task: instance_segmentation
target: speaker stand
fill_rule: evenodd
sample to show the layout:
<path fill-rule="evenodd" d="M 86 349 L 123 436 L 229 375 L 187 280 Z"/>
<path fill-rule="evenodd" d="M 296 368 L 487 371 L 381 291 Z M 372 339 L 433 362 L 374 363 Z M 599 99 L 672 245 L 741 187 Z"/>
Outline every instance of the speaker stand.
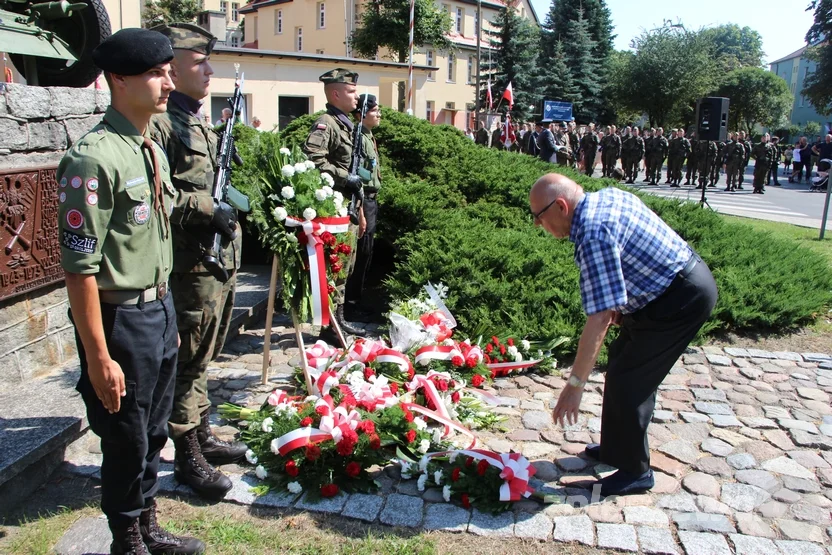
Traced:
<path fill-rule="evenodd" d="M 699 203 L 701 208 L 704 208 L 706 205 L 710 210 L 714 211 L 710 204 L 709 204 L 707 199 L 706 196 L 706 190 L 708 186 L 707 183 L 703 183 L 702 186 L 702 191 L 700 201 Z"/>

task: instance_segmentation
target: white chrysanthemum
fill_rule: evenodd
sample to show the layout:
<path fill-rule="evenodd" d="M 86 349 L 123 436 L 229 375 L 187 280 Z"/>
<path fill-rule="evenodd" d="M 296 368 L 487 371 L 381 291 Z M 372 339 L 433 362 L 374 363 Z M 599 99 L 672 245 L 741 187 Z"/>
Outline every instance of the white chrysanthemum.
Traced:
<path fill-rule="evenodd" d="M 292 186 L 286 185 L 288 186 L 284 186 L 281 190 L 281 196 L 286 199 L 290 199 L 294 198 L 295 194 L 294 188 Z"/>
<path fill-rule="evenodd" d="M 288 215 L 288 213 L 284 207 L 278 205 L 273 211 L 273 215 L 276 221 L 281 222 L 285 221 Z"/>
<path fill-rule="evenodd" d="M 322 187 L 321 189 L 317 189 L 315 192 L 315 199 L 322 202 L 326 200 L 327 196 L 326 192 Z"/>
<path fill-rule="evenodd" d="M 341 207 L 338 211 L 339 216 L 344 217 L 346 217 L 348 214 L 348 209 L 345 207 Z"/>
<path fill-rule="evenodd" d="M 518 350 L 516 346 L 512 345 L 508 347 L 507 351 L 508 355 L 514 357 L 518 352 Z"/>
<path fill-rule="evenodd" d="M 442 343 L 443 346 L 453 346 L 454 344 L 454 343 L 453 339 L 447 338 L 449 339 L 445 339 Z"/>
<path fill-rule="evenodd" d="M 308 168 L 304 162 L 299 162 L 293 165 L 293 167 L 296 173 L 300 174 L 306 172 Z"/>
<path fill-rule="evenodd" d="M 531 345 L 529 341 L 524 339 L 524 340 L 521 341 L 521 346 L 524 351 L 528 351 L 530 349 Z"/>
<path fill-rule="evenodd" d="M 293 233 L 286 233 L 286 239 L 291 243 L 297 243 L 299 242 L 297 236 Z"/>
<path fill-rule="evenodd" d="M 271 433 L 273 429 L 273 419 L 270 417 L 266 417 L 262 422 L 261 427 L 262 431 L 267 433 Z"/>
<path fill-rule="evenodd" d="M 443 434 L 443 430 L 440 428 L 438 428 L 434 430 L 433 434 L 432 439 L 435 444 L 439 444 L 441 442 Z"/>
<path fill-rule="evenodd" d="M 252 421 L 247 423 L 247 428 L 251 430 L 254 430 L 258 428 L 260 426 L 259 425 L 256 421 Z"/>
<path fill-rule="evenodd" d="M 446 502 L 450 502 L 451 496 L 451 490 L 450 485 L 445 485 L 443 488 L 442 492 L 443 498 Z"/>
<path fill-rule="evenodd" d="M 279 453 L 279 446 L 278 439 L 276 438 L 271 441 L 270 445 L 270 449 L 273 454 L 278 455 Z"/>
<path fill-rule="evenodd" d="M 434 483 L 437 485 L 442 485 L 443 472 L 441 469 L 434 472 Z"/>
<path fill-rule="evenodd" d="M 304 163 L 307 169 L 311 169 L 315 168 L 315 163 L 310 160 L 306 160 Z"/>
<path fill-rule="evenodd" d="M 516 362 L 518 363 L 523 361 L 523 357 L 521 353 L 520 354 L 519 352 L 514 355 L 514 362 Z"/>
<path fill-rule="evenodd" d="M 303 210 L 303 218 L 308 221 L 314 220 L 317 215 L 317 213 L 313 208 L 309 207 Z"/>
<path fill-rule="evenodd" d="M 321 188 L 326 194 L 328 198 L 334 196 L 334 191 L 330 185 L 326 185 Z"/>
<path fill-rule="evenodd" d="M 253 451 L 253 450 L 250 449 L 246 451 L 245 456 L 246 460 L 252 465 L 256 465 L 258 461 L 258 459 Z"/>
<path fill-rule="evenodd" d="M 426 439 L 420 440 L 420 444 L 418 448 L 418 451 L 422 453 L 427 453 L 430 447 L 430 440 Z"/>
<path fill-rule="evenodd" d="M 428 478 L 428 474 L 422 474 L 418 479 L 417 483 L 417 487 L 418 491 L 423 492 L 425 491 L 425 485 Z"/>
<path fill-rule="evenodd" d="M 281 168 L 281 173 L 284 177 L 289 178 L 290 178 L 295 175 L 295 170 L 293 166 L 289 164 L 285 165 Z"/>
<path fill-rule="evenodd" d="M 291 152 L 288 148 L 284 147 L 281 147 L 278 152 L 284 155 L 290 155 L 291 153 Z"/>
<path fill-rule="evenodd" d="M 268 475 L 267 471 L 262 465 L 258 465 L 255 470 L 255 473 L 257 477 L 261 480 L 265 480 Z"/>
<path fill-rule="evenodd" d="M 422 457 L 419 461 L 418 467 L 420 472 L 426 472 L 429 461 L 429 457 Z"/>
<path fill-rule="evenodd" d="M 415 417 L 417 418 L 414 418 L 413 422 L 416 426 L 417 430 L 421 431 L 427 428 L 427 424 L 425 420 L 424 419 L 420 417 Z"/>
<path fill-rule="evenodd" d="M 295 481 L 287 484 L 287 490 L 291 493 L 296 494 L 301 493 L 303 489 L 299 482 Z"/>
<path fill-rule="evenodd" d="M 332 176 L 328 173 L 321 173 L 321 181 L 327 185 L 331 187 L 334 186 L 334 180 Z"/>
<path fill-rule="evenodd" d="M 334 191 L 333 194 L 334 201 L 337 203 L 343 203 L 344 199 L 344 198 L 342 193 L 338 191 Z M 323 175 L 327 175 L 329 174 L 325 174 Z"/>

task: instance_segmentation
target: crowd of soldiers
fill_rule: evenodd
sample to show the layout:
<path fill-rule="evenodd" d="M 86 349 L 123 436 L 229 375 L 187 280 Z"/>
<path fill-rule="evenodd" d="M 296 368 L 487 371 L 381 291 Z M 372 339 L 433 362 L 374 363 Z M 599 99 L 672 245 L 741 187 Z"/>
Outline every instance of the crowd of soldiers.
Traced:
<path fill-rule="evenodd" d="M 778 186 L 777 171 L 782 152 L 778 138 L 765 134 L 759 143 L 754 144 L 744 131 L 729 133 L 726 141 L 698 140 L 694 131 L 686 136 L 684 129 L 672 129 L 666 136 L 663 128 L 640 129 L 636 126 L 629 126 L 619 129 L 615 126 L 608 126 L 602 131 L 597 131 L 593 123 L 579 127 L 573 122 L 547 122 L 540 120 L 533 124 L 513 124 L 515 141 L 505 142 L 505 132 L 501 125 L 491 132 L 482 124 L 473 139 L 480 145 L 526 153 L 552 163 L 572 167 L 592 176 L 599 160 L 601 164 L 601 175 L 635 184 L 643 167 L 645 176 L 642 183 L 661 184 L 663 166 L 667 164 L 664 184 L 676 187 L 695 184 L 697 189 L 716 186 L 722 170 L 726 176 L 726 191 L 742 190 L 745 173 L 751 159 L 755 159 L 753 192 L 763 194 L 766 185 L 773 181 Z"/>

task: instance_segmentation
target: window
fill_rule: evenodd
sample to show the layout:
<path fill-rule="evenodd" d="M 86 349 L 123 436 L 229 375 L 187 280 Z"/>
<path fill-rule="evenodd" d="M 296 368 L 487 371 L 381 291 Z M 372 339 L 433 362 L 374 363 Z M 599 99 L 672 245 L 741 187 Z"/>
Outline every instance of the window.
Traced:
<path fill-rule="evenodd" d="M 428 50 L 426 54 L 426 62 L 428 66 L 434 66 L 434 51 Z M 434 72 L 430 71 L 427 78 L 430 82 L 431 81 L 435 80 Z"/>
<path fill-rule="evenodd" d="M 469 56 L 468 60 L 468 64 L 467 79 L 466 83 L 469 84 L 473 83 L 474 79 L 474 74 L 475 70 L 474 65 L 475 56 Z"/>
<path fill-rule="evenodd" d="M 800 96 L 799 107 L 804 107 L 805 100 L 805 96 L 802 95 Z"/>
<path fill-rule="evenodd" d="M 231 46 L 237 48 L 235 47 L 239 47 L 239 37 L 235 35 L 232 35 L 231 38 Z"/>
<path fill-rule="evenodd" d="M 325 29 L 325 2 L 319 2 L 317 6 L 318 6 L 317 12 L 318 16 L 317 23 L 317 29 Z"/>
<path fill-rule="evenodd" d="M 456 18 L 455 20 L 456 32 L 461 35 L 463 34 L 464 26 L 464 12 L 463 8 L 456 8 Z"/>
<path fill-rule="evenodd" d="M 322 49 L 316 49 L 316 54 L 322 55 L 324 54 L 324 50 Z"/>
<path fill-rule="evenodd" d="M 303 49 L 303 31 L 302 27 L 297 27 L 296 30 L 296 39 L 297 51 L 302 53 Z"/>
<path fill-rule="evenodd" d="M 475 37 L 479 35 L 480 15 L 479 9 L 478 11 L 477 9 L 475 13 L 474 30 L 474 35 Z"/>
<path fill-rule="evenodd" d="M 282 34 L 283 30 L 283 23 L 282 10 L 276 10 L 275 13 L 275 23 L 274 21 L 275 34 Z"/>
<path fill-rule="evenodd" d="M 227 13 L 227 1 L 221 1 L 220 4 L 220 11 L 223 13 Z"/>
<path fill-rule="evenodd" d="M 453 53 L 449 53 L 448 58 L 448 67 L 447 82 L 455 82 L 455 56 Z"/>
<path fill-rule="evenodd" d="M 239 21 L 239 3 L 234 2 L 236 3 L 232 3 L 232 21 L 237 22 Z"/>
<path fill-rule="evenodd" d="M 354 9 L 354 23 L 357 25 L 361 23 L 361 13 L 360 6 L 356 5 Z"/>
<path fill-rule="evenodd" d="M 432 123 L 433 122 L 434 112 L 434 101 L 427 101 L 426 106 L 426 117 L 427 121 Z"/>

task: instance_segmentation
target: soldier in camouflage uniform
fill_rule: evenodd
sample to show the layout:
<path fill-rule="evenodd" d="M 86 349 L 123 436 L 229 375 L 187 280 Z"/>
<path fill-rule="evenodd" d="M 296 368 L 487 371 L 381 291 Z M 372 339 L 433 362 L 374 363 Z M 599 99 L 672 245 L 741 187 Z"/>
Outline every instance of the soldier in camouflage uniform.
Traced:
<path fill-rule="evenodd" d="M 655 132 L 655 128 L 651 128 L 649 131 L 645 131 L 643 136 L 644 147 L 643 158 L 645 170 L 645 178 L 643 182 L 647 183 L 650 181 L 652 173 L 652 168 L 651 164 Z"/>
<path fill-rule="evenodd" d="M 365 184 L 359 176 L 350 172 L 353 150 L 352 136 L 354 125 L 348 114 L 355 110 L 358 104 L 357 82 L 358 74 L 342 68 L 338 68 L 322 74 L 318 79 L 324 83 L 324 90 L 327 101 L 326 111 L 313 123 L 302 150 L 321 172 L 331 175 L 334 181 L 334 189 L 348 198 L 362 190 Z M 335 317 L 343 332 L 350 335 L 361 335 L 363 331 L 350 325 L 344 317 L 345 285 L 354 268 L 355 256 L 355 239 L 359 233 L 360 226 L 366 228 L 366 222 L 360 207 L 355 207 L 359 212 L 359 227 L 352 225 L 348 233 L 352 239 L 352 255 L 348 266 L 347 279 L 338 279 L 333 297 L 335 304 Z M 321 339 L 336 346 L 340 341 L 330 326 L 321 329 Z"/>
<path fill-rule="evenodd" d="M 616 132 L 616 126 L 611 126 L 609 129 L 609 134 L 604 138 L 607 144 L 607 146 L 602 150 L 602 155 L 606 170 L 605 177 L 611 177 L 613 172 L 616 168 L 617 162 L 621 155 L 622 145 L 622 139 Z"/>
<path fill-rule="evenodd" d="M 622 159 L 626 157 L 626 161 L 624 161 L 627 183 L 633 184 L 638 177 L 639 165 L 644 154 L 645 146 L 644 141 L 640 135 L 638 127 L 633 127 L 631 135 L 623 142 L 622 149 Z"/>
<path fill-rule="evenodd" d="M 723 167 L 723 162 L 726 145 L 724 141 L 715 141 L 717 151 L 714 159 L 710 167 L 710 182 L 709 186 L 715 187 L 720 175 L 720 171 Z"/>
<path fill-rule="evenodd" d="M 729 141 L 726 146 L 725 160 L 727 177 L 726 191 L 734 191 L 739 183 L 741 168 L 746 155 L 744 145 L 734 133 L 729 134 Z"/>
<path fill-rule="evenodd" d="M 766 179 L 766 185 L 770 184 L 771 180 L 773 180 L 775 186 L 781 186 L 778 179 L 779 165 L 782 152 L 779 143 L 779 137 L 775 136 L 770 139 L 770 145 L 773 152 L 774 161 L 771 165 L 769 175 Z"/>
<path fill-rule="evenodd" d="M 174 245 L 174 265 L 170 280 L 181 338 L 173 407 L 168 427 L 176 448 L 174 475 L 179 482 L 189 485 L 198 494 L 209 499 L 221 499 L 232 487 L 230 480 L 212 465 L 233 463 L 244 456 L 246 448 L 241 442 L 227 443 L 212 434 L 208 421 L 211 404 L 208 398 L 207 366 L 222 350 L 231 320 L 236 287 L 236 272 L 240 264 L 242 238 L 236 227 L 236 210 L 224 202 L 215 201 L 212 194 L 217 158 L 218 136 L 201 118 L 202 100 L 208 96 L 211 71 L 209 60 L 216 38 L 200 27 L 187 23 L 175 23 L 154 28 L 169 38 L 174 49 L 173 78 L 177 90 L 171 93 L 166 113 L 156 116 L 151 122 L 150 135 L 165 149 L 171 162 L 172 184 L 180 192 L 171 217 Z M 222 260 L 230 278 L 224 283 L 215 277 L 202 262 L 218 231 L 222 236 Z"/>
<path fill-rule="evenodd" d="M 709 183 L 711 169 L 717 161 L 717 145 L 716 141 L 699 140 L 697 149 L 698 159 L 699 185 L 695 188 L 700 189 L 706 187 L 714 187 L 715 185 Z"/>
<path fill-rule="evenodd" d="M 673 187 L 678 187 L 682 178 L 682 165 L 688 153 L 689 147 L 689 143 L 683 135 L 682 129 L 676 129 L 671 133 L 674 135 L 668 145 L 668 182 Z"/>
<path fill-rule="evenodd" d="M 743 189 L 742 185 L 744 181 L 744 177 L 749 163 L 753 148 L 753 143 L 743 130 L 739 134 L 739 141 L 742 142 L 745 148 L 745 156 L 742 165 L 739 178 L 739 184 L 737 185 L 737 189 L 742 190 Z"/>
<path fill-rule="evenodd" d="M 592 176 L 594 169 L 595 161 L 598 150 L 599 139 L 594 130 L 595 129 L 594 124 L 590 123 L 587 129 L 587 131 L 580 140 L 580 149 L 584 165 L 584 170 L 587 176 Z"/>
<path fill-rule="evenodd" d="M 668 153 L 668 143 L 667 138 L 663 136 L 663 128 L 658 128 L 653 139 L 653 148 L 650 157 L 650 170 L 651 168 L 650 183 L 655 186 L 660 182 L 661 172 L 665 159 Z"/>
<path fill-rule="evenodd" d="M 752 155 L 755 160 L 754 173 L 754 179 L 753 183 L 754 187 L 753 193 L 764 194 L 765 188 L 765 178 L 769 175 L 771 164 L 774 163 L 774 151 L 769 142 L 770 134 L 765 134 L 762 138 L 761 142 L 754 146 Z"/>
<path fill-rule="evenodd" d="M 575 122 L 569 122 L 567 125 L 567 132 L 568 144 L 570 151 L 574 154 L 569 163 L 570 167 L 577 169 L 577 154 L 581 146 L 581 139 L 576 131 Z"/>
<path fill-rule="evenodd" d="M 690 148 L 686 163 L 686 180 L 684 185 L 691 185 L 696 183 L 697 179 L 699 152 L 699 142 L 696 138 L 695 132 L 693 132 L 689 140 Z"/>

